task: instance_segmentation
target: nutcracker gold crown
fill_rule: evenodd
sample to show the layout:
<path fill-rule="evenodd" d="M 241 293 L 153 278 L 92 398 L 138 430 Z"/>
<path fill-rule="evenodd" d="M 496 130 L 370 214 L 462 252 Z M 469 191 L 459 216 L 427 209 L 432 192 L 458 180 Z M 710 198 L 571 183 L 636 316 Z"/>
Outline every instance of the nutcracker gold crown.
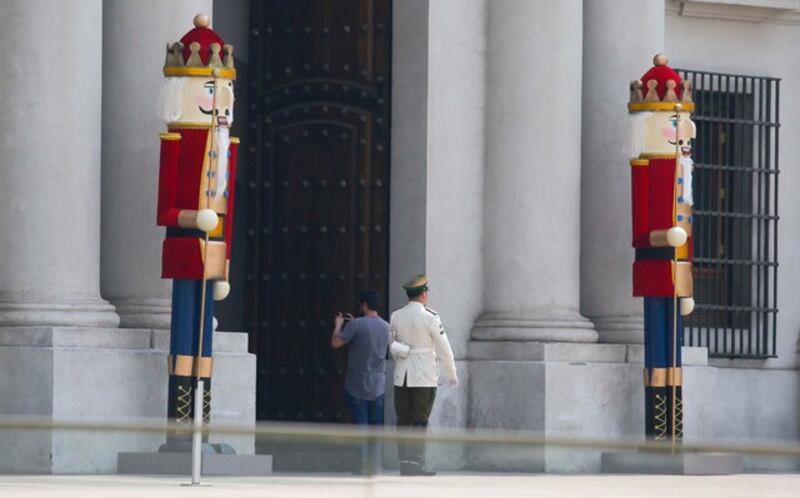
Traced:
<path fill-rule="evenodd" d="M 180 41 L 167 45 L 165 62 L 163 72 L 165 76 L 213 76 L 230 79 L 236 79 L 236 71 L 234 66 L 233 45 L 225 44 L 216 32 L 209 28 L 210 21 L 208 16 L 204 14 L 198 14 L 194 19 L 194 28 L 185 34 Z"/>
<path fill-rule="evenodd" d="M 684 111 L 691 112 L 695 109 L 692 99 L 692 86 L 690 81 L 682 80 L 676 71 L 669 67 L 667 57 L 663 54 L 656 54 L 653 60 L 654 66 L 638 80 L 630 81 L 630 98 L 628 106 L 630 112 L 653 111 L 673 111 L 675 104 L 679 103 Z"/>

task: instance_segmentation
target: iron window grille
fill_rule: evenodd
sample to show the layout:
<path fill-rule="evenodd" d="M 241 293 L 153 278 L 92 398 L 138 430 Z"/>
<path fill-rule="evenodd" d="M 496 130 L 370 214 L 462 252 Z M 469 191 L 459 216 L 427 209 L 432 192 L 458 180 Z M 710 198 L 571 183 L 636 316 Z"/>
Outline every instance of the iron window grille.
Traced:
<path fill-rule="evenodd" d="M 706 346 L 711 357 L 740 358 L 767 358 L 776 356 L 778 198 L 779 114 L 780 79 L 679 69 L 682 78 L 690 80 L 694 90 L 695 112 L 692 118 L 697 126 L 697 135 L 693 144 L 694 172 L 693 266 L 695 310 L 685 321 L 685 345 Z"/>

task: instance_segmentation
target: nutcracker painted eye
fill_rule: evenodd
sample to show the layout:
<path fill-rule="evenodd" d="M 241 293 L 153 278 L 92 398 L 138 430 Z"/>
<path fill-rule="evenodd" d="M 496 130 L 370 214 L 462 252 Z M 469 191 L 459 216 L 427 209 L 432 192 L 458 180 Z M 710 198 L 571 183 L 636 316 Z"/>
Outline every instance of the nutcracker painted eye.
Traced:
<path fill-rule="evenodd" d="M 212 105 L 215 92 L 215 85 L 214 81 L 207 81 L 203 86 L 202 90 L 199 93 L 195 102 L 198 104 L 198 108 L 200 112 L 206 115 L 212 115 L 212 109 L 210 109 Z M 208 109 L 204 108 L 208 106 Z"/>

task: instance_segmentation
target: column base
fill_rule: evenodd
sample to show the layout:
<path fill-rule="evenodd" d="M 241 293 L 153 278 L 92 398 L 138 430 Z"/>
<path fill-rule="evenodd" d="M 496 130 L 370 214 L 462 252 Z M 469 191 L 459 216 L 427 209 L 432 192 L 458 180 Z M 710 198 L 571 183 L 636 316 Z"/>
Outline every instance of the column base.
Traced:
<path fill-rule="evenodd" d="M 120 328 L 128 328 L 169 329 L 171 321 L 171 300 L 166 298 L 162 299 L 145 298 L 143 299 L 111 299 L 114 305 L 120 318 Z"/>
<path fill-rule="evenodd" d="M 473 327 L 471 336 L 474 341 L 513 341 L 536 342 L 571 342 L 592 343 L 598 341 L 598 334 L 590 320 L 573 311 L 563 311 L 531 316 L 522 316 L 518 314 L 505 312 L 484 312 L 476 321 Z"/>
<path fill-rule="evenodd" d="M 645 422 L 642 374 L 643 347 L 639 345 L 471 341 L 468 345 L 469 368 L 468 395 L 468 428 L 489 429 L 572 440 L 584 438 L 644 442 Z M 786 441 L 796 437 L 797 407 L 790 404 L 776 405 L 769 409 L 770 424 L 763 424 L 765 406 L 752 401 L 767 392 L 785 398 L 795 396 L 800 385 L 797 369 L 765 369 L 760 366 L 732 368 L 730 364 L 708 359 L 706 348 L 683 347 L 685 444 L 721 441 L 762 444 L 766 441 Z M 467 469 L 483 471 L 566 472 L 597 473 L 603 469 L 603 451 L 599 449 L 582 449 L 535 445 L 513 448 L 482 444 L 467 446 Z M 742 456 L 745 471 L 795 472 L 798 467 L 798 458 Z"/>
<path fill-rule="evenodd" d="M 60 326 L 67 327 L 88 327 L 115 328 L 119 326 L 120 318 L 116 312 L 114 306 L 101 298 L 70 301 L 43 302 L 16 302 L 10 301 L 0 302 L 0 327 Z"/>
<path fill-rule="evenodd" d="M 606 343 L 635 344 L 643 344 L 643 337 L 644 323 L 642 315 L 617 315 L 613 316 L 589 316 L 588 318 L 593 322 L 599 337 L 599 342 Z"/>
<path fill-rule="evenodd" d="M 48 327 L 0 327 L 0 418 L 26 420 L 136 423 L 162 425 L 166 419 L 167 397 L 167 358 L 170 331 L 157 330 Z M 60 430 L 0 430 L 0 447 L 9 449 L 0 453 L 0 473 L 66 473 L 95 474 L 116 472 L 118 452 L 154 451 L 164 442 L 165 432 L 64 431 Z M 255 425 L 255 356 L 247 353 L 247 335 L 242 333 L 218 333 L 214 337 L 215 364 L 214 387 L 214 403 L 211 415 L 212 425 Z M 254 454 L 254 434 L 217 436 L 211 432 L 210 441 L 230 443 L 239 454 Z"/>
<path fill-rule="evenodd" d="M 468 345 L 470 375 L 469 390 L 469 424 L 470 428 L 525 432 L 533 435 L 557 438 L 586 438 L 630 436 L 640 433 L 644 417 L 641 413 L 641 366 L 626 363 L 627 346 L 611 344 L 538 343 L 486 341 L 482 342 L 472 341 Z M 531 446 L 512 448 L 488 445 L 472 445 L 467 448 L 469 469 L 488 471 L 553 472 L 597 472 L 600 467 L 599 451 L 585 451 L 548 446 Z"/>
<path fill-rule="evenodd" d="M 601 467 L 603 473 L 624 474 L 651 474 L 674 475 L 726 475 L 743 473 L 743 460 L 740 455 L 730 454 L 695 453 L 679 453 L 675 454 L 644 452 L 606 452 L 602 453 Z"/>
<path fill-rule="evenodd" d="M 118 461 L 118 474 L 147 475 L 190 475 L 192 467 L 192 453 L 140 453 L 124 452 L 119 454 Z M 246 455 L 224 454 L 203 451 L 201 475 L 208 476 L 268 476 L 272 474 L 273 460 L 272 455 Z"/>

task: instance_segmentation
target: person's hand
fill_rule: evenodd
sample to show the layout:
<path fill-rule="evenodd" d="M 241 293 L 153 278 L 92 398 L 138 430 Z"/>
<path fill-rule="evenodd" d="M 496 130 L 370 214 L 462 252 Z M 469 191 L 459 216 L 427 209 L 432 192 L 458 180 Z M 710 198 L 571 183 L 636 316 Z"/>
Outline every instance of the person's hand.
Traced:
<path fill-rule="evenodd" d="M 457 377 L 452 377 L 448 382 L 448 386 L 451 387 L 457 387 L 459 383 L 459 381 Z"/>
<path fill-rule="evenodd" d="M 353 320 L 354 318 L 354 316 L 350 313 L 346 313 L 344 316 L 344 320 L 347 321 Z"/>
<path fill-rule="evenodd" d="M 345 319 L 341 312 L 338 312 L 334 320 L 335 322 L 335 327 L 340 330 L 343 325 Z"/>

